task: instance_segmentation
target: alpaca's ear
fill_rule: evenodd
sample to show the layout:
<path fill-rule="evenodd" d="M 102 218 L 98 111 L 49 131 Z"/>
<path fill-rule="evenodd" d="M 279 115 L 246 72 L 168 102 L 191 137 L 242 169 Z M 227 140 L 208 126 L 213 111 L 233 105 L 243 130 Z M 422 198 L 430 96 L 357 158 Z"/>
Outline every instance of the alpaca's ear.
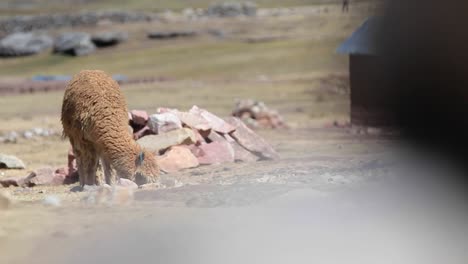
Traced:
<path fill-rule="evenodd" d="M 136 166 L 140 166 L 142 165 L 145 158 L 144 152 L 142 150 L 137 156 L 136 160 L 135 162 Z"/>

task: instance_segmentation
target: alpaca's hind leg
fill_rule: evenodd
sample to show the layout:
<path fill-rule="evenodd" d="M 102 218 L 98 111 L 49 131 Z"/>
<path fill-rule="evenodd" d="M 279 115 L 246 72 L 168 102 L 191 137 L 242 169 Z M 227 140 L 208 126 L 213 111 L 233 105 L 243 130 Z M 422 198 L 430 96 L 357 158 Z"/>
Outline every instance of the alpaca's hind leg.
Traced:
<path fill-rule="evenodd" d="M 76 162 L 79 178 L 80 186 L 82 187 L 84 186 L 86 181 L 85 180 L 87 176 L 87 169 L 85 161 L 83 158 L 82 144 L 79 144 L 79 142 L 70 138 L 70 142 L 72 146 L 74 155 L 76 160 Z"/>
<path fill-rule="evenodd" d="M 111 167 L 111 163 L 107 159 L 103 158 L 101 160 L 104 172 L 105 178 L 106 183 L 110 185 L 114 185 L 116 184 L 116 180 L 115 175 Z"/>
<path fill-rule="evenodd" d="M 97 172 L 99 159 L 97 154 L 95 151 L 91 151 L 88 155 L 88 170 L 86 182 L 87 185 L 100 185 L 101 183 L 100 179 L 98 177 Z"/>
<path fill-rule="evenodd" d="M 98 156 L 96 151 L 92 143 L 82 139 L 75 139 L 71 141 L 77 160 L 78 169 L 80 184 L 83 188 L 84 185 L 96 185 L 96 173 L 98 165 Z"/>

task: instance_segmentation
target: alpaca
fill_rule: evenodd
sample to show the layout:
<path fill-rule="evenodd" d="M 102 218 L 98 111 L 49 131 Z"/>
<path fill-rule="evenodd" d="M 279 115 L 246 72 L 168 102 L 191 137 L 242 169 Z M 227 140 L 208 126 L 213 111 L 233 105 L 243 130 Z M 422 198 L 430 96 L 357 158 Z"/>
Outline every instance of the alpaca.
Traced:
<path fill-rule="evenodd" d="M 88 185 L 100 185 L 103 181 L 96 173 L 100 159 L 104 173 L 105 183 L 112 185 L 116 183 L 116 176 L 113 172 L 114 169 L 117 176 L 135 181 L 138 185 L 156 182 L 159 176 L 159 170 L 154 154 L 141 148 L 134 140 L 132 135 L 128 130 L 128 113 L 126 101 L 118 85 L 112 78 L 102 71 L 96 70 L 83 70 L 74 76 L 68 85 L 64 94 L 61 117 L 63 128 L 63 136 L 68 137 L 73 148 L 76 157 L 80 182 L 81 186 Z"/>

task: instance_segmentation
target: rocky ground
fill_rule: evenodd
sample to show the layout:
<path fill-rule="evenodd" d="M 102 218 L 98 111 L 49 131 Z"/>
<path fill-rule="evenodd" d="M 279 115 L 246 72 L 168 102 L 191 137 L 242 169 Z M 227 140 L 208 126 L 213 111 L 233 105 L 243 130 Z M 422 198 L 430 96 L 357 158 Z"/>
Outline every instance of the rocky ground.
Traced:
<path fill-rule="evenodd" d="M 10 83 L 33 82 L 33 76 L 68 76 L 84 68 L 100 68 L 112 74 L 124 74 L 131 80 L 150 78 L 149 82 L 130 82 L 121 86 L 131 108 L 154 113 L 159 106 L 187 110 L 195 104 L 223 118 L 234 113 L 254 125 L 257 133 L 270 143 L 280 156 L 278 160 L 214 164 L 162 174 L 160 187 L 151 186 L 133 191 L 125 189 L 88 189 L 78 193 L 76 184 L 68 185 L 0 188 L 0 263 L 262 263 L 463 263 L 467 258 L 466 214 L 459 194 L 451 181 L 435 181 L 458 173 L 452 166 L 445 167 L 441 158 L 424 156 L 401 142 L 397 133 L 371 128 L 349 127 L 349 92 L 346 57 L 335 53 L 336 46 L 353 31 L 372 7 L 365 2 L 353 3 L 350 14 L 341 14 L 339 2 L 322 1 L 315 5 L 299 8 L 294 12 L 271 9 L 272 14 L 259 13 L 256 18 L 186 19 L 190 12 L 165 13 L 165 21 L 101 25 L 96 28 L 76 27 L 82 31 L 91 32 L 110 29 L 129 33 L 129 39 L 118 46 L 102 49 L 80 58 L 47 53 L 27 57 L 0 59 L 0 90 L 12 89 L 0 97 L 0 152 L 21 157 L 27 168 L 22 170 L 0 170 L 0 178 L 24 176 L 45 166 L 66 167 L 69 143 L 60 138 L 59 114 L 63 92 L 63 80 L 45 93 L 26 93 Z M 245 114 L 238 99 L 252 99 L 263 102 L 279 114 L 284 125 L 261 126 L 264 115 Z M 149 39 L 146 34 L 170 30 L 203 32 L 196 36 L 165 39 Z M 71 29 L 62 28 L 48 32 L 55 36 Z M 24 83 L 20 86 L 26 91 L 32 86 Z"/>

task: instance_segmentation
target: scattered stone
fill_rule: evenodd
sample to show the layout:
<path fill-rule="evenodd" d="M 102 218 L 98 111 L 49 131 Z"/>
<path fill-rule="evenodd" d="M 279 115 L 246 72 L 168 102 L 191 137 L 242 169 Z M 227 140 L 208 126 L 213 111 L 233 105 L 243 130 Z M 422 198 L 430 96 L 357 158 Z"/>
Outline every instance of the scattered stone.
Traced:
<path fill-rule="evenodd" d="M 39 186 L 50 185 L 60 185 L 64 184 L 66 177 L 66 175 L 56 173 L 55 170 L 49 167 L 45 167 L 32 172 L 26 177 L 25 181 L 25 185 L 29 187 Z"/>
<path fill-rule="evenodd" d="M 196 167 L 200 164 L 197 159 L 188 148 L 181 146 L 173 146 L 161 157 L 158 160 L 158 164 L 161 170 L 167 173 L 170 173 L 178 171 L 182 169 L 192 168 Z"/>
<path fill-rule="evenodd" d="M 8 192 L 2 191 L 0 191 L 0 210 L 4 210 L 8 209 L 11 205 L 12 203 L 12 199 Z"/>
<path fill-rule="evenodd" d="M 245 16 L 256 16 L 257 11 L 257 7 L 254 3 L 250 2 L 245 2 L 241 3 L 237 2 L 226 2 L 222 3 L 215 3 L 209 6 L 206 13 L 210 16 L 226 17 Z"/>
<path fill-rule="evenodd" d="M 149 118 L 147 112 L 142 110 L 132 110 L 131 113 L 132 117 L 131 119 L 133 124 L 138 125 L 145 126 Z"/>
<path fill-rule="evenodd" d="M 11 34 L 0 40 L 0 56 L 4 57 L 17 56 L 24 56 L 36 54 L 46 50 L 52 47 L 54 41 L 48 36 L 43 34 L 33 33 L 25 33 L 20 32 Z"/>
<path fill-rule="evenodd" d="M 183 144 L 194 144 L 197 140 L 196 136 L 191 129 L 187 128 L 183 128 L 168 132 L 163 134 L 155 135 L 149 135 L 139 139 L 137 143 L 144 148 L 155 153 L 157 153 L 162 150 L 166 149 L 172 146 Z"/>
<path fill-rule="evenodd" d="M 112 31 L 114 32 L 99 32 L 92 35 L 91 39 L 94 44 L 98 47 L 107 47 L 116 45 L 125 41 L 128 39 L 128 34 L 125 32 Z"/>
<path fill-rule="evenodd" d="M 231 145 L 231 144 L 226 141 L 222 142 L 223 141 L 214 142 L 207 144 L 203 144 L 199 146 L 200 152 L 197 153 L 197 157 L 200 164 L 205 165 L 218 164 L 228 162 L 234 162 L 234 156 L 235 158 L 234 150 Z"/>
<path fill-rule="evenodd" d="M 227 34 L 226 33 L 225 31 L 217 29 L 209 29 L 208 28 L 207 33 L 210 35 L 220 38 L 225 38 Z"/>
<path fill-rule="evenodd" d="M 17 143 L 18 139 L 18 137 L 19 137 L 17 132 L 13 131 L 10 132 L 4 137 L 3 142 L 6 143 Z"/>
<path fill-rule="evenodd" d="M 35 136 L 34 135 L 31 131 L 27 131 L 23 132 L 23 137 L 26 139 L 31 139 Z"/>
<path fill-rule="evenodd" d="M 23 161 L 16 157 L 11 155 L 1 154 L 0 152 L 0 169 L 24 169 L 25 167 L 25 165 Z"/>
<path fill-rule="evenodd" d="M 157 31 L 155 32 L 151 32 L 147 34 L 148 38 L 153 39 L 170 39 L 184 37 L 191 37 L 196 35 L 197 33 L 193 31 Z"/>
<path fill-rule="evenodd" d="M 211 129 L 217 132 L 224 133 L 226 134 L 231 132 L 235 130 L 235 127 L 231 125 L 222 119 L 204 109 L 198 108 L 197 106 L 193 106 L 189 111 L 191 114 L 199 116 L 207 121 L 208 124 L 210 125 Z"/>
<path fill-rule="evenodd" d="M 231 135 L 240 145 L 254 154 L 260 158 L 260 159 L 273 160 L 279 159 L 279 155 L 265 140 L 250 129 L 239 119 L 235 117 L 228 117 L 225 121 L 237 128 Z"/>
<path fill-rule="evenodd" d="M 232 115 L 239 118 L 244 122 L 250 127 L 255 128 L 261 127 L 262 128 L 287 128 L 287 126 L 282 118 L 277 111 L 269 109 L 263 102 L 257 101 L 250 99 L 244 100 L 239 100 L 236 104 L 235 108 L 232 113 Z"/>
<path fill-rule="evenodd" d="M 164 113 L 158 114 L 154 114 L 149 117 L 148 125 L 149 127 L 154 133 L 159 134 L 182 128 L 182 124 L 181 121 L 177 115 L 171 112 L 166 112 Z"/>
<path fill-rule="evenodd" d="M 94 44 L 91 40 L 91 38 L 89 34 L 81 32 L 69 32 L 61 35 L 55 40 L 54 47 L 54 52 L 59 53 L 76 56 L 80 56 L 87 55 L 95 51 L 96 48 Z"/>
<path fill-rule="evenodd" d="M 51 195 L 47 195 L 42 202 L 44 205 L 49 206 L 56 207 L 60 207 L 61 205 L 61 200 L 57 196 Z"/>
<path fill-rule="evenodd" d="M 138 189 L 138 185 L 134 182 L 128 179 L 122 178 L 120 178 L 117 183 L 117 185 L 123 187 L 127 188 Z"/>

